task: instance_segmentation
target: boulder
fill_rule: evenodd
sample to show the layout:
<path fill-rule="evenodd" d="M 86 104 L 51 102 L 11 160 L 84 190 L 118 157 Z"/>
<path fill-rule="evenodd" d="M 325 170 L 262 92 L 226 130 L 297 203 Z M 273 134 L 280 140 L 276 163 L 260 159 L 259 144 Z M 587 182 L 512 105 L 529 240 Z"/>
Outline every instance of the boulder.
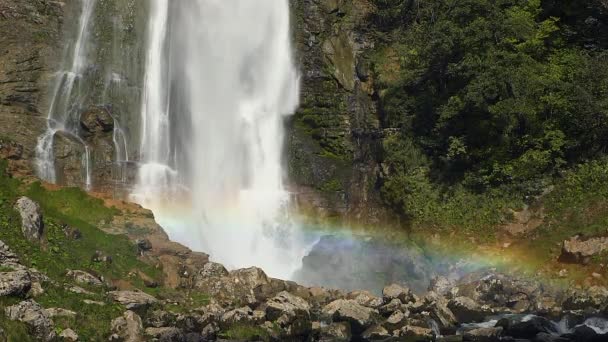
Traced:
<path fill-rule="evenodd" d="M 455 329 L 455 328 L 458 323 L 458 321 L 452 312 L 448 307 L 448 301 L 444 297 L 437 294 L 433 292 L 429 292 L 424 299 L 424 306 L 425 310 L 429 312 L 431 317 L 436 321 L 442 333 L 449 332 Z"/>
<path fill-rule="evenodd" d="M 563 310 L 582 310 L 593 313 L 604 312 L 608 307 L 608 289 L 602 286 L 593 286 L 586 289 L 580 290 L 572 290 L 567 293 L 566 298 L 562 304 Z"/>
<path fill-rule="evenodd" d="M 39 204 L 26 197 L 22 197 L 15 203 L 15 208 L 20 214 L 22 221 L 22 233 L 26 239 L 32 242 L 39 242 L 42 237 L 44 228 L 43 217 Z"/>
<path fill-rule="evenodd" d="M 111 329 L 113 334 L 110 338 L 111 341 L 136 342 L 144 342 L 144 333 L 143 324 L 141 318 L 137 314 L 132 311 L 126 311 L 122 316 L 115 319 L 111 322 Z"/>
<path fill-rule="evenodd" d="M 491 314 L 491 310 L 487 307 L 483 307 L 476 302 L 472 299 L 467 297 L 456 297 L 448 302 L 448 307 L 452 312 L 456 318 L 460 323 L 465 323 L 480 322 L 484 321 L 485 317 Z"/>
<path fill-rule="evenodd" d="M 361 305 L 372 308 L 377 309 L 382 306 L 383 302 L 383 298 L 374 295 L 368 291 L 354 291 L 349 293 L 348 292 L 346 299 L 354 300 L 356 302 Z"/>
<path fill-rule="evenodd" d="M 517 316 L 510 318 L 502 318 L 496 323 L 496 327 L 502 328 L 504 332 L 504 335 L 516 338 L 531 339 L 540 333 L 551 333 L 554 329 L 554 325 L 548 320 L 538 316 L 526 315 L 525 317 Z"/>
<path fill-rule="evenodd" d="M 97 277 L 87 272 L 79 270 L 67 270 L 66 276 L 72 279 L 77 283 L 82 285 L 97 286 L 103 286 L 103 282 Z"/>
<path fill-rule="evenodd" d="M 319 324 L 319 328 L 315 330 L 316 341 L 321 342 L 347 342 L 351 341 L 352 337 L 350 325 L 346 322 L 336 322 L 323 326 Z"/>
<path fill-rule="evenodd" d="M 185 337 L 184 332 L 178 328 L 172 327 L 161 327 L 159 328 L 155 327 L 145 328 L 145 335 L 148 341 L 152 340 L 159 341 L 184 341 Z"/>
<path fill-rule="evenodd" d="M 594 255 L 597 255 L 608 249 L 608 237 L 602 237 L 586 238 L 578 235 L 566 240 L 562 244 L 562 249 L 560 257 L 560 262 L 587 264 Z"/>
<path fill-rule="evenodd" d="M 390 332 L 381 325 L 374 325 L 366 330 L 361 336 L 364 341 L 386 341 L 386 340 L 391 338 L 392 336 Z"/>
<path fill-rule="evenodd" d="M 152 296 L 140 291 L 112 291 L 108 294 L 113 300 L 125 306 L 128 310 L 135 309 L 144 308 L 149 306 L 158 302 L 158 300 Z"/>
<path fill-rule="evenodd" d="M 402 340 L 409 341 L 431 341 L 434 339 L 434 335 L 431 329 L 417 326 L 408 325 L 400 329 L 397 333 L 398 337 Z"/>
<path fill-rule="evenodd" d="M 358 335 L 364 332 L 368 328 L 378 321 L 378 312 L 373 309 L 365 307 L 352 300 L 339 299 L 325 306 L 322 310 L 323 315 L 329 318 L 335 322 L 347 322 L 350 324 L 353 334 Z"/>
<path fill-rule="evenodd" d="M 0 241 L 0 266 L 11 268 L 15 270 L 21 270 L 26 268 L 22 265 L 21 265 L 17 256 L 3 241 Z"/>
<path fill-rule="evenodd" d="M 59 335 L 60 338 L 64 341 L 70 341 L 74 342 L 79 340 L 79 337 L 77 333 L 73 330 L 68 328 L 68 329 L 63 330 Z"/>
<path fill-rule="evenodd" d="M 401 311 L 395 311 L 394 313 L 390 315 L 382 325 L 385 328 L 389 331 L 393 331 L 401 329 L 403 327 L 408 324 L 408 318 L 406 314 Z"/>
<path fill-rule="evenodd" d="M 0 296 L 20 296 L 22 297 L 26 295 L 30 289 L 32 284 L 29 272 L 21 270 L 23 271 L 5 272 L 0 272 Z"/>
<path fill-rule="evenodd" d="M 307 334 L 310 332 L 312 325 L 310 317 L 310 305 L 303 299 L 288 292 L 283 291 L 271 299 L 266 304 L 266 316 L 269 321 L 272 321 L 280 327 L 282 337 L 293 337 Z"/>
<path fill-rule="evenodd" d="M 502 333 L 503 329 L 502 327 L 490 327 L 486 328 L 480 328 L 469 330 L 464 333 L 464 339 L 468 341 L 477 342 L 489 342 L 498 341 Z"/>
<path fill-rule="evenodd" d="M 397 284 L 394 284 L 384 287 L 383 292 L 382 290 L 384 302 L 387 303 L 391 302 L 394 299 L 398 299 L 404 304 L 415 301 L 415 297 L 408 288 L 401 286 Z"/>
<path fill-rule="evenodd" d="M 56 339 L 56 334 L 53 323 L 50 317 L 38 303 L 32 300 L 27 300 L 15 305 L 5 308 L 5 313 L 8 319 L 25 323 L 28 327 L 31 334 L 37 339 L 41 341 L 52 341 Z"/>
<path fill-rule="evenodd" d="M 222 316 L 220 320 L 220 324 L 222 328 L 226 329 L 233 325 L 238 324 L 247 324 L 256 325 L 264 322 L 265 314 L 261 311 L 255 311 L 250 308 L 246 306 L 239 308 L 235 309 L 225 312 Z"/>

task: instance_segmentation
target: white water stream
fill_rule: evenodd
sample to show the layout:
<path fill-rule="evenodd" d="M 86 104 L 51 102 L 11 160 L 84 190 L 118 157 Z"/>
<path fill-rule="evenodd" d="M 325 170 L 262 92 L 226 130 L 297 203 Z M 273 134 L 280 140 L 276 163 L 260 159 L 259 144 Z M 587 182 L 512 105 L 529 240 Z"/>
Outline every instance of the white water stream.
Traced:
<path fill-rule="evenodd" d="M 210 253 L 212 258 L 231 267 L 259 266 L 272 276 L 289 278 L 300 265 L 307 248 L 296 226 L 288 216 L 289 196 L 283 185 L 282 151 L 284 134 L 283 123 L 284 117 L 294 112 L 298 104 L 298 74 L 292 60 L 288 0 L 187 0 L 171 3 L 167 0 L 153 0 L 149 30 L 145 85 L 141 116 L 141 161 L 138 182 L 132 198 L 154 211 L 156 219 L 174 239 L 195 249 Z"/>
<path fill-rule="evenodd" d="M 81 0 L 81 9 L 77 32 L 74 42 L 66 48 L 66 56 L 62 70 L 55 74 L 55 84 L 47 117 L 47 130 L 38 140 L 36 151 L 36 165 L 39 177 L 53 183 L 57 181 L 53 149 L 54 137 L 58 132 L 62 132 L 80 142 L 84 147 L 85 152 L 82 157 L 83 168 L 85 173 L 83 177 L 85 188 L 90 189 L 92 184 L 91 180 L 90 151 L 88 146 L 79 136 L 78 131 L 81 106 L 81 102 L 85 96 L 82 89 L 82 79 L 88 65 L 87 53 L 89 41 L 89 28 L 96 4 L 96 0 Z"/>

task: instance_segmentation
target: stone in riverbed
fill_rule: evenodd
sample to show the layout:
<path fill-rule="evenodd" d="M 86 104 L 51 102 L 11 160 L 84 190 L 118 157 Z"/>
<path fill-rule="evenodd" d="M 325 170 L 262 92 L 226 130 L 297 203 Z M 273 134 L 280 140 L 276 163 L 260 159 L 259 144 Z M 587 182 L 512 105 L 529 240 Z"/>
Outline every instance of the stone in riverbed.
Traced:
<path fill-rule="evenodd" d="M 457 297 L 449 301 L 448 307 L 453 313 L 457 319 L 461 323 L 467 323 L 480 322 L 484 320 L 491 312 L 490 308 L 483 307 L 476 302 L 472 299 L 467 297 Z"/>
<path fill-rule="evenodd" d="M 464 333 L 464 338 L 466 341 L 479 342 L 487 342 L 498 341 L 502 333 L 503 329 L 502 327 L 491 327 L 487 328 L 480 328 L 469 330 Z"/>
<path fill-rule="evenodd" d="M 401 286 L 397 284 L 393 284 L 388 286 L 384 287 L 383 291 L 383 295 L 384 303 L 389 303 L 394 299 L 398 299 L 404 304 L 415 301 L 415 298 L 409 289 L 405 287 Z"/>
<path fill-rule="evenodd" d="M 318 338 L 314 341 L 323 342 L 347 342 L 351 341 L 352 337 L 350 325 L 346 322 L 335 322 L 325 326 L 321 326 L 318 322 L 313 325 L 314 334 Z"/>

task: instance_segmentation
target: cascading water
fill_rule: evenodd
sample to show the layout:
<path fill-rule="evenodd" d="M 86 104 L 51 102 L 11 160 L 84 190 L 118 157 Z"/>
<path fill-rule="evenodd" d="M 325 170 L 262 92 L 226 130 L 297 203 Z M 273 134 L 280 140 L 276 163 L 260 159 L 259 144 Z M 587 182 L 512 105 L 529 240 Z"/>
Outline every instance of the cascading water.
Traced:
<path fill-rule="evenodd" d="M 141 163 L 138 183 L 132 198 L 154 211 L 157 220 L 170 234 L 172 238 L 195 249 L 209 252 L 213 258 L 231 267 L 260 266 L 272 276 L 289 277 L 299 267 L 307 246 L 288 214 L 289 196 L 283 185 L 282 151 L 284 117 L 294 112 L 298 104 L 298 75 L 292 60 L 288 0 L 197 0 L 179 1 L 155 0 L 152 5 L 142 115 Z"/>
<path fill-rule="evenodd" d="M 81 0 L 81 11 L 76 38 L 72 46 L 67 49 L 71 54 L 71 58 L 65 58 L 64 68 L 56 74 L 55 84 L 47 117 L 47 131 L 39 138 L 36 150 L 36 164 L 38 173 L 41 178 L 50 182 L 56 182 L 55 165 L 53 150 L 54 137 L 59 132 L 63 132 L 78 141 L 84 146 L 83 163 L 85 186 L 88 190 L 91 186 L 90 150 L 85 142 L 79 137 L 78 130 L 80 111 L 84 98 L 82 80 L 88 64 L 87 58 L 89 27 L 96 4 L 96 0 Z"/>

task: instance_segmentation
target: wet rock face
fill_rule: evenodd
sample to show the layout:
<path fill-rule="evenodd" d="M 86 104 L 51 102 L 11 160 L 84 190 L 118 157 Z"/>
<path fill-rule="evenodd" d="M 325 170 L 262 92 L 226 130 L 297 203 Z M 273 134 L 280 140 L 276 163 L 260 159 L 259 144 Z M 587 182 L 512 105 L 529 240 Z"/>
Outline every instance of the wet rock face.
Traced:
<path fill-rule="evenodd" d="M 22 220 L 22 231 L 25 238 L 32 242 L 39 242 L 42 237 L 44 229 L 43 216 L 39 204 L 26 197 L 21 197 L 15 205 L 15 209 L 19 212 Z"/>
<path fill-rule="evenodd" d="M 93 107 L 82 113 L 80 119 L 80 123 L 81 127 L 84 131 L 86 136 L 95 135 L 112 132 L 114 128 L 114 120 L 110 113 L 109 109 L 105 107 L 99 106 L 97 107 Z"/>
<path fill-rule="evenodd" d="M 375 44 L 359 27 L 364 27 L 367 16 L 373 9 L 373 0 L 332 1 L 306 0 L 291 2 L 296 57 L 302 78 L 301 107 L 288 125 L 287 144 L 287 156 L 289 177 L 301 207 L 314 212 L 318 217 L 337 216 L 358 222 L 375 223 L 386 217 L 375 188 L 378 172 L 379 144 L 382 134 L 373 95 L 373 80 L 366 68 L 366 54 Z"/>

